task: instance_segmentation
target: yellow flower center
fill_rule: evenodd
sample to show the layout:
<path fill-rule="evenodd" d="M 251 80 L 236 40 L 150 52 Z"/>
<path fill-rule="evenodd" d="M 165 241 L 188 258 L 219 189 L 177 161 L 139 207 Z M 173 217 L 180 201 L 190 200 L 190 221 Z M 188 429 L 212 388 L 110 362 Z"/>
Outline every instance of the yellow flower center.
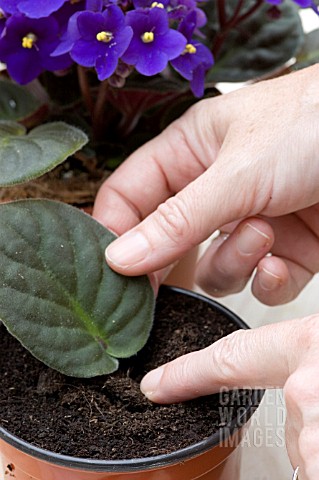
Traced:
<path fill-rule="evenodd" d="M 113 34 L 110 32 L 106 31 L 102 31 L 98 33 L 97 32 L 96 39 L 101 42 L 108 43 L 113 39 Z"/>
<path fill-rule="evenodd" d="M 194 45 L 189 43 L 190 44 L 187 44 L 183 53 L 185 54 L 187 53 L 191 54 L 195 54 L 197 50 L 195 46 Z"/>
<path fill-rule="evenodd" d="M 145 43 L 150 43 L 154 41 L 154 33 L 152 32 L 145 32 L 141 37 L 142 41 Z"/>
<path fill-rule="evenodd" d="M 22 40 L 22 46 L 23 48 L 32 49 L 32 48 L 37 40 L 36 34 L 30 33 L 23 37 Z"/>
<path fill-rule="evenodd" d="M 155 8 L 155 7 L 164 9 L 164 5 L 162 3 L 155 1 L 151 4 L 151 8 Z"/>

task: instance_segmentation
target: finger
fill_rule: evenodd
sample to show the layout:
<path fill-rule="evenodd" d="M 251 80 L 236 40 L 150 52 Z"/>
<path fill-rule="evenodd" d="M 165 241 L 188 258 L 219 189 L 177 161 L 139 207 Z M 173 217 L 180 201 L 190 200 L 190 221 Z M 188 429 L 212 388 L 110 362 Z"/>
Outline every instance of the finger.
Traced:
<path fill-rule="evenodd" d="M 300 322 L 295 320 L 267 326 L 252 330 L 239 330 L 221 339 L 212 345 L 205 349 L 182 356 L 147 374 L 141 382 L 141 390 L 150 400 L 160 403 L 170 403 L 182 401 L 216 392 L 225 387 L 229 388 L 282 387 L 289 375 L 297 367 L 303 346 L 303 339 L 300 328 Z"/>
<path fill-rule="evenodd" d="M 224 241 L 216 248 L 219 242 L 218 238 L 212 242 L 212 246 L 208 249 L 201 259 L 197 267 L 196 281 L 202 289 L 214 296 L 221 296 L 237 292 L 243 289 L 259 261 L 269 252 L 274 241 L 274 235 L 271 227 L 263 220 L 259 218 L 249 218 L 240 223 L 225 241 Z"/>
<path fill-rule="evenodd" d="M 270 218 L 267 220 L 272 227 L 275 233 L 276 241 L 272 249 L 273 256 L 274 255 L 290 261 L 301 266 L 310 273 L 313 274 L 319 271 L 319 255 L 314 254 L 314 252 L 319 252 L 319 240 L 318 235 L 296 214 L 290 214 L 274 218 Z M 313 221 L 316 218 L 315 211 L 313 211 Z"/>
<path fill-rule="evenodd" d="M 192 108 L 180 119 L 176 121 L 160 135 L 149 142 L 135 152 L 105 181 L 98 193 L 94 207 L 93 216 L 103 224 L 119 234 L 123 233 L 134 226 L 156 209 L 158 205 L 182 189 L 193 180 L 203 173 L 216 158 L 220 144 L 212 131 L 212 120 L 206 117 L 209 110 L 209 100 L 204 108 L 201 101 Z M 220 121 L 219 129 L 222 124 L 222 118 Z"/>
<path fill-rule="evenodd" d="M 245 223 L 241 223 L 228 238 L 226 242 L 215 240 L 210 248 L 198 265 L 197 281 L 202 288 L 213 296 L 221 296 L 241 290 L 246 284 L 255 266 L 258 267 L 252 283 L 252 289 L 254 296 L 266 305 L 276 305 L 286 303 L 294 299 L 311 279 L 313 275 L 319 268 L 319 256 L 314 256 L 313 252 L 319 251 L 319 241 L 315 231 L 309 227 L 315 224 L 316 217 L 312 210 L 312 225 L 306 224 L 304 217 L 307 211 L 303 211 L 300 216 L 289 215 L 275 219 L 267 219 L 275 233 L 276 240 L 271 249 L 273 255 L 264 257 L 262 250 L 255 255 L 247 256 L 247 262 L 238 248 L 237 243 Z M 267 230 L 263 229 L 263 219 L 259 218 L 255 227 L 267 236 Z M 270 236 L 273 243 L 273 232 Z M 262 237 L 259 240 L 262 246 Z M 258 250 L 258 241 L 256 246 Z"/>
<path fill-rule="evenodd" d="M 307 222 L 310 211 L 312 211 L 312 226 L 316 224 L 316 217 L 314 209 L 308 209 L 298 215 L 288 215 L 267 220 L 274 230 L 276 240 L 271 250 L 273 256 L 264 258 L 259 262 L 256 275 L 252 285 L 252 289 L 255 296 L 264 303 L 270 305 L 282 304 L 290 301 L 294 299 L 311 279 L 316 272 L 319 271 L 319 255 L 313 254 L 319 251 L 319 239 L 316 230 Z"/>
<path fill-rule="evenodd" d="M 263 303 L 270 306 L 283 304 L 291 301 L 297 297 L 300 292 L 311 279 L 313 275 L 306 269 L 300 265 L 289 260 L 280 258 L 273 256 L 262 258 L 258 265 L 257 271 L 252 283 L 252 291 L 255 297 Z"/>
<path fill-rule="evenodd" d="M 244 160 L 237 162 L 238 158 L 234 158 L 233 147 L 230 152 L 225 149 L 218 159 L 208 170 L 177 194 L 159 206 L 157 210 L 136 227 L 118 239 L 109 246 L 106 252 L 106 257 L 109 264 L 114 270 L 127 275 L 138 275 L 162 268 L 180 258 L 191 249 L 209 237 L 219 226 L 233 221 L 237 219 L 257 213 L 263 206 L 263 198 L 256 198 L 256 179 L 253 175 L 245 179 L 247 192 L 244 196 L 239 192 L 240 186 L 246 174 L 246 162 L 250 163 L 248 152 L 241 151 Z"/>

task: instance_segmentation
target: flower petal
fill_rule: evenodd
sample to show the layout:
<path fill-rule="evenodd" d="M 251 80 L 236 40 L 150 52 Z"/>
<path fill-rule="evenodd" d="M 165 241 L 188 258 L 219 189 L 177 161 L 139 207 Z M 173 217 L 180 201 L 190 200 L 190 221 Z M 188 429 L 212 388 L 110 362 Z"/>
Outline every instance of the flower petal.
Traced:
<path fill-rule="evenodd" d="M 56 11 L 64 4 L 66 0 L 36 0 L 38 1 L 30 0 L 20 0 L 18 3 L 18 8 L 20 12 L 24 14 L 30 18 L 40 18 L 49 16 L 52 13 Z"/>
<path fill-rule="evenodd" d="M 7 61 L 7 68 L 10 75 L 14 80 L 23 85 L 29 83 L 34 79 L 41 73 L 43 69 L 39 61 L 39 58 L 36 51 L 34 49 L 30 49 L 26 53 L 21 50 L 11 55 L 10 56 Z"/>
<path fill-rule="evenodd" d="M 99 80 L 103 81 L 105 79 L 110 77 L 114 72 L 117 66 L 118 61 L 118 57 L 112 53 L 112 51 L 106 53 L 106 55 L 98 57 L 96 61 L 96 69 L 98 76 Z"/>
<path fill-rule="evenodd" d="M 149 49 L 149 51 L 142 55 L 140 55 L 135 67 L 138 72 L 146 76 L 150 76 L 155 75 L 163 71 L 166 67 L 168 63 L 168 59 L 166 54 L 159 50 Z"/>
<path fill-rule="evenodd" d="M 76 41 L 70 53 L 72 59 L 80 65 L 88 67 L 94 67 L 96 62 L 97 57 L 103 55 L 105 50 L 104 45 L 97 42 L 89 42 L 83 39 L 78 39 L 80 40 Z"/>

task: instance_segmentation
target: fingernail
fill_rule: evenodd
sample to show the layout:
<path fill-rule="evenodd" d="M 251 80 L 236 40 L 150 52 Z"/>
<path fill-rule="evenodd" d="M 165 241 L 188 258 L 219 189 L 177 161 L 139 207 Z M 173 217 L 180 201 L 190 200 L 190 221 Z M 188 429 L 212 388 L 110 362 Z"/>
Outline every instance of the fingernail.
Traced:
<path fill-rule="evenodd" d="M 259 272 L 259 282 L 261 286 L 264 290 L 270 291 L 275 289 L 279 287 L 281 283 L 281 278 L 268 270 L 264 268 L 261 268 Z"/>
<path fill-rule="evenodd" d="M 122 267 L 129 267 L 134 265 L 144 260 L 150 251 L 150 246 L 147 240 L 144 235 L 139 232 L 128 232 L 108 246 L 105 252 L 106 259 L 115 265 Z"/>
<path fill-rule="evenodd" d="M 151 400 L 158 387 L 162 377 L 164 370 L 163 366 L 158 368 L 150 372 L 142 379 L 140 387 L 141 390 L 144 395 Z"/>
<path fill-rule="evenodd" d="M 237 238 L 237 247 L 240 252 L 245 255 L 254 255 L 258 253 L 266 247 L 266 246 L 270 244 L 270 237 L 251 225 L 247 223 L 241 230 Z"/>

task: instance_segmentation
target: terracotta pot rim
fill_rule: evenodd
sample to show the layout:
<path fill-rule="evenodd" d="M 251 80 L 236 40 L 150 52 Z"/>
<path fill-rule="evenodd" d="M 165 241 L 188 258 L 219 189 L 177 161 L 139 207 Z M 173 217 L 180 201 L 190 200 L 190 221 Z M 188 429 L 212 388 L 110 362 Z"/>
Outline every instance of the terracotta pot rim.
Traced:
<path fill-rule="evenodd" d="M 0 439 L 21 451 L 37 458 L 60 466 L 98 472 L 129 472 L 153 469 L 165 465 L 177 463 L 199 455 L 217 446 L 241 428 L 249 419 L 257 408 L 264 394 L 264 390 L 254 390 L 252 392 L 250 405 L 246 406 L 238 417 L 215 433 L 203 440 L 187 447 L 175 451 L 168 454 L 139 458 L 123 460 L 101 460 L 76 457 L 60 454 L 43 449 L 33 445 L 8 432 L 5 428 L 0 427 Z M 164 285 L 159 288 L 162 290 L 168 290 L 187 295 L 204 301 L 212 306 L 218 311 L 224 314 L 242 329 L 247 329 L 250 327 L 234 313 L 226 307 L 211 299 L 198 293 L 181 288 Z"/>

